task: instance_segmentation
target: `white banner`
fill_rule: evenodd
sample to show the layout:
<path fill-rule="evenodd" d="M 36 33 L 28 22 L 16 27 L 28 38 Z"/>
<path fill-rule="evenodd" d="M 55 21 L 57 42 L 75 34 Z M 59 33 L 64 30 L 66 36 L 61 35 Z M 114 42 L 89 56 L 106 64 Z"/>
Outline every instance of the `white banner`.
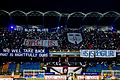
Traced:
<path fill-rule="evenodd" d="M 66 80 L 67 76 L 66 78 L 66 75 L 45 75 L 44 80 Z"/>
<path fill-rule="evenodd" d="M 13 80 L 13 78 L 0 78 L 0 80 Z"/>
<path fill-rule="evenodd" d="M 58 41 L 56 40 L 42 40 L 36 39 L 38 40 L 32 39 L 25 39 L 23 44 L 26 46 L 40 46 L 47 47 L 58 46 Z"/>
<path fill-rule="evenodd" d="M 81 33 L 67 33 L 68 41 L 75 44 L 80 44 L 78 43 L 82 42 L 82 37 Z"/>
<path fill-rule="evenodd" d="M 103 50 L 99 51 L 96 51 L 96 52 L 95 56 L 98 57 L 105 57 L 103 58 L 108 57 L 116 57 L 116 50 Z"/>
<path fill-rule="evenodd" d="M 63 73 L 63 67 L 51 67 L 53 68 L 59 72 Z M 73 72 L 74 72 L 74 70 L 78 68 L 79 67 L 68 67 L 68 73 Z M 75 72 L 76 74 L 81 74 L 82 69 L 80 69 Z M 55 70 L 50 69 L 50 72 L 55 72 L 55 74 L 60 74 L 54 71 Z"/>
<path fill-rule="evenodd" d="M 66 80 L 67 78 L 67 76 L 65 75 L 46 75 L 44 79 L 47 80 Z M 89 76 L 77 75 L 77 79 L 74 80 L 99 80 L 99 76 Z M 71 80 L 73 79 L 69 79 L 67 80 Z"/>
<path fill-rule="evenodd" d="M 85 76 L 85 79 L 88 80 L 99 80 L 99 76 Z"/>
<path fill-rule="evenodd" d="M 116 50 L 80 50 L 80 57 L 92 58 L 96 57 L 105 58 L 109 58 L 116 57 Z"/>

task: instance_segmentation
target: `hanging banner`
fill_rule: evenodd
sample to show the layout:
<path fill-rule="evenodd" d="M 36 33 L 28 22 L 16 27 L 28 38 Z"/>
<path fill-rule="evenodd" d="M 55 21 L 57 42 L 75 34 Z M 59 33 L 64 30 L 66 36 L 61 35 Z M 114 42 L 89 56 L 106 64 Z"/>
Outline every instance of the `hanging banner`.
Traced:
<path fill-rule="evenodd" d="M 40 46 L 47 47 L 58 46 L 58 41 L 56 40 L 45 40 L 33 39 L 25 39 L 23 45 L 28 46 Z"/>
<path fill-rule="evenodd" d="M 82 42 L 82 37 L 81 33 L 67 33 L 68 41 L 75 44 L 80 44 L 78 43 Z"/>
<path fill-rule="evenodd" d="M 49 51 L 46 49 L 0 49 L 0 56 L 9 57 L 49 57 Z"/>
<path fill-rule="evenodd" d="M 116 57 L 116 50 L 80 50 L 80 57 L 91 58 L 97 57 L 102 58 L 109 58 Z"/>

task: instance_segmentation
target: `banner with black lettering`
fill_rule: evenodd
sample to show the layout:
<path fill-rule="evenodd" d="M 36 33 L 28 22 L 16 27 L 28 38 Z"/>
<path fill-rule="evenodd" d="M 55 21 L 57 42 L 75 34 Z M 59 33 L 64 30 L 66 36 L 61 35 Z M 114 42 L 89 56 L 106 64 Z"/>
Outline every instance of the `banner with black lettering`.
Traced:
<path fill-rule="evenodd" d="M 23 45 L 28 46 L 40 46 L 47 47 L 58 46 L 58 40 L 45 40 L 33 39 L 25 39 Z"/>
<path fill-rule="evenodd" d="M 7 57 L 49 57 L 50 56 L 49 51 L 48 49 L 0 49 L 0 56 Z"/>

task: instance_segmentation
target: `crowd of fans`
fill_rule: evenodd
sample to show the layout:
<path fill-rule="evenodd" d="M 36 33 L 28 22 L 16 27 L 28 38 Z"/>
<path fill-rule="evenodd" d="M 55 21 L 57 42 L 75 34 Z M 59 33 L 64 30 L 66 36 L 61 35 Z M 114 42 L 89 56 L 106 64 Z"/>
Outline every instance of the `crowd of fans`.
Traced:
<path fill-rule="evenodd" d="M 83 43 L 84 41 L 83 45 L 84 44 L 83 48 L 94 49 L 109 49 L 107 50 L 112 49 L 114 50 L 119 48 L 120 42 L 120 33 L 111 32 L 97 31 L 91 31 L 89 32 L 85 31 L 84 34 L 84 39 Z"/>
<path fill-rule="evenodd" d="M 12 49 L 17 48 L 44 48 L 40 46 L 30 47 L 32 46 L 25 46 L 24 44 L 24 40 L 27 39 L 31 39 L 48 40 L 58 40 L 58 46 L 56 47 L 54 46 L 49 48 L 51 49 L 56 50 L 63 50 L 61 49 L 71 50 L 88 49 L 109 49 L 107 50 L 111 49 L 113 50 L 120 49 L 120 33 L 109 31 L 106 32 L 104 31 L 88 30 L 90 31 L 85 30 L 83 31 L 77 30 L 73 31 L 66 29 L 67 30 L 62 30 L 58 32 L 41 32 L 33 31 L 29 32 L 19 31 L 15 31 L 1 30 L 0 33 L 0 44 L 1 48 L 8 48 Z M 78 44 L 75 44 L 68 41 L 67 33 L 75 33 L 73 32 L 77 33 L 81 33 L 82 37 L 82 41 Z"/>

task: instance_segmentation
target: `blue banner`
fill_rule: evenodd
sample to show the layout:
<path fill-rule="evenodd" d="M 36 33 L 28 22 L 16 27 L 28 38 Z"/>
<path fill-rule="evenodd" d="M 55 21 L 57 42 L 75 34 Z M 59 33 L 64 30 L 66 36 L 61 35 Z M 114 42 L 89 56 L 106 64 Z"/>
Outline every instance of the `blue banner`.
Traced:
<path fill-rule="evenodd" d="M 116 50 L 80 50 L 80 57 L 93 58 L 95 57 L 106 58 L 116 57 Z"/>
<path fill-rule="evenodd" d="M 29 28 L 24 28 L 23 26 L 19 26 L 15 25 L 17 26 L 12 30 L 18 31 L 31 32 L 37 32 L 35 31 L 40 32 L 57 32 L 61 30 L 62 29 L 64 28 L 62 27 L 57 27 L 52 29 L 50 28 L 40 28 L 37 26 L 33 26 L 37 28 L 32 28 L 32 25 L 30 29 L 30 25 Z"/>
<path fill-rule="evenodd" d="M 94 75 L 95 76 L 100 74 L 97 72 L 85 72 L 81 74 L 84 75 L 88 75 L 93 76 Z"/>
<path fill-rule="evenodd" d="M 120 57 L 120 52 L 117 52 L 117 57 Z"/>
<path fill-rule="evenodd" d="M 0 49 L 0 56 L 9 57 L 49 57 L 50 55 L 49 56 L 49 51 L 46 49 Z"/>
<path fill-rule="evenodd" d="M 50 73 L 46 72 L 45 75 L 55 75 L 55 72 L 48 72 Z"/>
<path fill-rule="evenodd" d="M 44 78 L 45 74 L 43 73 L 29 73 L 25 75 L 24 74 L 24 78 L 27 78 L 25 79 L 30 78 L 34 78 L 31 80 L 35 80 L 35 78 L 41 78 L 38 80 L 44 80 Z"/>

